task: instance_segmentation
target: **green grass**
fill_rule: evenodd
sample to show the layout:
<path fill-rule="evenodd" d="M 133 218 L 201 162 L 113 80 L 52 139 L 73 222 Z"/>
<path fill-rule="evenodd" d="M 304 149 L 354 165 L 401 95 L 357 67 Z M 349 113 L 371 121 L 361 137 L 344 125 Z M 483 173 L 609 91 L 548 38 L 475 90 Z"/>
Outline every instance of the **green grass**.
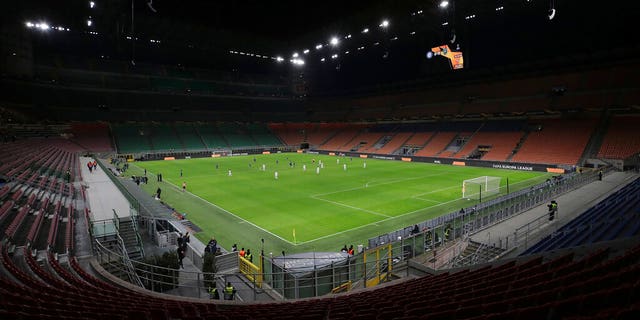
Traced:
<path fill-rule="evenodd" d="M 345 244 L 366 244 L 368 238 L 430 219 L 473 204 L 474 202 L 461 199 L 461 185 L 463 180 L 486 175 L 502 177 L 503 186 L 508 176 L 512 191 L 543 181 L 549 176 L 544 173 L 442 165 L 355 158 L 341 158 L 329 156 L 288 153 L 282 154 L 140 162 L 132 164 L 129 174 L 140 174 L 145 167 L 151 175 L 163 173 L 164 182 L 159 184 L 153 179 L 144 187 L 151 195 L 160 185 L 164 202 L 187 214 L 188 219 L 204 230 L 195 236 L 204 241 L 215 235 L 221 245 L 229 249 L 234 242 L 240 247 L 253 248 L 256 253 L 260 247 L 260 239 L 265 239 L 265 253 L 273 252 L 336 251 Z M 318 175 L 315 170 L 319 159 L 326 164 Z M 187 192 L 181 192 L 182 181 L 187 183 Z M 274 179 L 274 171 L 278 171 L 279 179 Z M 259 170 L 264 162 L 267 171 Z M 295 167 L 289 167 L 289 161 L 295 162 Z M 228 169 L 232 170 L 233 176 L 227 176 Z M 302 170 L 305 163 L 308 170 Z M 347 170 L 342 169 L 346 162 Z"/>

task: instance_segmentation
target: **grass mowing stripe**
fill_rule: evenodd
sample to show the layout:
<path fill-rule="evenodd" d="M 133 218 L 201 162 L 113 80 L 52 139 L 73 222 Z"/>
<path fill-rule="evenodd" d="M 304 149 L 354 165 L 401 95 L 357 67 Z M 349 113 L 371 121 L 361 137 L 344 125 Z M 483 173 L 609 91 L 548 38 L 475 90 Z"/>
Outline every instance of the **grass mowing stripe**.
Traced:
<path fill-rule="evenodd" d="M 179 211 L 188 214 L 188 219 L 204 230 L 195 236 L 204 241 L 214 234 L 226 249 L 234 243 L 255 248 L 264 237 L 266 251 L 294 250 L 300 252 L 307 250 L 338 250 L 344 244 L 366 243 L 366 239 L 453 211 L 460 205 L 467 206 L 476 202 L 461 201 L 460 189 L 463 180 L 485 175 L 502 177 L 503 184 L 508 176 L 513 192 L 529 184 L 526 180 L 546 178 L 546 174 L 489 168 L 457 167 L 432 164 L 366 159 L 367 167 L 363 168 L 363 159 L 340 159 L 340 166 L 335 165 L 337 157 L 303 154 L 272 154 L 265 155 L 140 162 L 133 163 L 128 174 L 141 175 L 143 167 L 152 173 L 163 173 L 164 179 L 172 184 L 163 200 Z M 150 181 L 149 185 L 139 186 L 151 194 L 163 184 Z M 324 160 L 325 167 L 318 176 L 315 171 L 316 165 L 312 160 Z M 184 180 L 188 184 L 189 196 L 183 193 L 180 186 Z M 295 228 L 297 238 L 294 245 L 292 232 Z M 233 170 L 233 177 L 227 177 L 227 170 Z M 273 179 L 276 169 L 279 173 L 279 180 Z M 266 172 L 259 169 L 263 163 L 267 166 Z M 344 161 L 348 166 L 348 170 L 342 170 Z M 289 161 L 296 162 L 295 166 L 288 166 Z M 301 170 L 304 163 L 308 171 Z M 310 195 L 319 195 L 317 200 Z"/>
<path fill-rule="evenodd" d="M 180 191 L 183 190 L 179 187 L 169 179 L 166 181 L 170 182 L 170 186 L 174 188 L 175 190 L 199 199 L 224 212 L 236 218 L 242 222 L 249 224 L 256 228 L 261 230 L 290 244 L 295 244 L 283 238 L 278 235 L 271 232 L 255 224 L 250 221 L 246 220 L 231 212 L 220 207 L 215 204 L 208 201 L 204 199 L 199 196 L 187 191 L 186 192 Z M 149 174 L 154 175 L 153 172 Z"/>

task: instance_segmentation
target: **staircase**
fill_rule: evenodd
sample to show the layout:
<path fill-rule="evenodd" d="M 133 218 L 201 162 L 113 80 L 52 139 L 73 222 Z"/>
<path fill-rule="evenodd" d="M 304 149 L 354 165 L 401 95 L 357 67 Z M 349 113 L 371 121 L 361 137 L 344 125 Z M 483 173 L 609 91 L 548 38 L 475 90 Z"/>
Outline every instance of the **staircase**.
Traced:
<path fill-rule="evenodd" d="M 607 108 L 603 113 L 601 117 L 600 121 L 593 132 L 587 145 L 584 150 L 582 155 L 578 163 L 582 166 L 588 158 L 596 158 L 599 150 L 601 146 L 608 129 L 610 123 L 611 113 Z"/>
<path fill-rule="evenodd" d="M 464 251 L 453 261 L 451 267 L 458 267 L 470 265 L 494 260 L 494 259 L 506 250 L 499 248 L 491 246 L 478 242 L 470 240 L 468 245 Z"/>
<path fill-rule="evenodd" d="M 511 154 L 507 157 L 506 161 L 511 161 L 511 160 L 513 157 L 518 151 L 527 139 L 530 132 L 531 131 L 527 130 L 520 139 L 516 146 L 514 148 Z"/>
<path fill-rule="evenodd" d="M 139 260 L 143 258 L 144 254 L 141 242 L 137 231 L 137 227 L 134 220 L 130 217 L 119 218 L 119 226 L 118 230 L 119 234 L 122 239 L 128 255 L 130 259 L 135 260 Z"/>

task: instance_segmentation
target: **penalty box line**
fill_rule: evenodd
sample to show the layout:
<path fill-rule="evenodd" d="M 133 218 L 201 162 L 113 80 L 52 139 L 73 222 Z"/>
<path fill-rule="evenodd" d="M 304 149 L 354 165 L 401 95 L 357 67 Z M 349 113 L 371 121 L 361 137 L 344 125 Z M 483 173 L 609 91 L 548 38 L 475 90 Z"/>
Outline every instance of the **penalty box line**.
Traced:
<path fill-rule="evenodd" d="M 363 228 L 392 220 L 398 218 L 413 214 L 432 208 L 456 202 L 462 199 L 454 199 L 449 201 L 437 204 L 408 212 L 402 214 L 397 216 L 393 216 L 379 221 L 373 222 L 341 231 L 328 235 L 322 236 L 318 238 L 298 243 L 295 245 L 302 245 L 342 234 Z M 532 178 L 526 179 L 517 183 L 523 183 L 527 181 L 534 180 L 537 178 L 532 176 Z M 440 190 L 449 189 L 453 187 L 448 187 Z M 437 192 L 437 190 L 433 192 Z"/>
<path fill-rule="evenodd" d="M 279 239 L 291 245 L 298 245 L 278 235 L 259 226 L 247 220 L 242 218 L 235 214 L 213 203 L 206 200 L 199 196 L 188 191 L 185 193 L 195 198 L 199 199 L 212 206 L 236 218 L 237 219 L 249 224 L 254 227 Z M 181 189 L 170 180 L 166 180 L 170 182 L 170 186 L 179 192 L 182 193 Z M 155 174 L 149 172 L 149 174 L 155 176 Z"/>

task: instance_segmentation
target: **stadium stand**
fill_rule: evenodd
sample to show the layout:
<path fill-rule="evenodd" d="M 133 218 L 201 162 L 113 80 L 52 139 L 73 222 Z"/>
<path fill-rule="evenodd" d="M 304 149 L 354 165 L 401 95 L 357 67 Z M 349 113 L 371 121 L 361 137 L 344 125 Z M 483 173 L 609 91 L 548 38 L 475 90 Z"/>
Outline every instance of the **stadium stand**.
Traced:
<path fill-rule="evenodd" d="M 638 179 L 608 197 L 573 220 L 525 251 L 523 255 L 548 251 L 561 248 L 565 248 L 622 238 L 632 237 L 640 234 L 640 179 Z"/>
<path fill-rule="evenodd" d="M 522 132 L 478 132 L 470 138 L 462 148 L 456 153 L 456 157 L 461 158 L 471 157 L 473 152 L 477 150 L 479 146 L 487 146 L 491 148 L 480 159 L 486 160 L 505 161 L 512 153 L 518 142 L 522 136 Z"/>
<path fill-rule="evenodd" d="M 183 144 L 179 139 L 173 126 L 169 124 L 154 124 L 147 127 L 149 132 L 148 136 L 150 137 L 154 150 L 172 150 L 179 151 L 184 150 Z"/>
<path fill-rule="evenodd" d="M 414 133 L 410 132 L 400 132 L 393 134 L 389 133 L 388 135 L 392 138 L 386 142 L 382 147 L 376 150 L 372 150 L 372 153 L 387 154 L 392 154 L 403 145 L 407 144 L 414 135 Z"/>
<path fill-rule="evenodd" d="M 612 118 L 597 157 L 609 159 L 624 159 L 637 153 L 640 152 L 640 129 L 638 125 L 640 122 L 640 117 L 634 116 L 613 116 Z"/>
<path fill-rule="evenodd" d="M 112 129 L 116 142 L 117 148 L 120 153 L 129 153 L 149 150 L 153 150 L 148 135 L 148 130 L 146 130 L 145 126 L 140 124 L 112 124 Z"/>
<path fill-rule="evenodd" d="M 247 128 L 242 125 L 238 123 L 218 123 L 218 129 L 225 139 L 230 147 L 244 147 L 253 146 L 257 144 L 253 139 L 248 133 Z"/>
<path fill-rule="evenodd" d="M 194 125 L 194 128 L 198 134 L 202 137 L 202 139 L 207 147 L 211 149 L 227 148 L 228 144 L 227 143 L 221 134 L 217 131 L 216 127 L 212 124 L 207 123 L 205 124 L 198 124 Z"/>
<path fill-rule="evenodd" d="M 178 137 L 184 146 L 186 150 L 197 150 L 206 149 L 201 138 L 196 131 L 192 124 L 188 123 L 175 123 L 174 126 L 175 131 Z"/>
<path fill-rule="evenodd" d="M 335 151 L 348 151 L 356 144 L 352 144 L 353 141 L 360 132 L 368 126 L 366 125 L 350 125 L 339 128 L 340 131 L 334 135 L 327 141 L 318 148 L 322 150 Z"/>
<path fill-rule="evenodd" d="M 530 132 L 528 137 L 517 152 L 511 159 L 516 162 L 543 163 L 553 163 L 571 165 L 575 165 L 580 158 L 589 140 L 596 123 L 593 119 L 577 120 L 564 119 L 564 120 L 555 119 L 540 121 L 540 128 L 538 131 Z M 571 131 L 566 129 L 571 127 Z"/>
<path fill-rule="evenodd" d="M 251 123 L 247 125 L 247 130 L 249 135 L 251 136 L 258 146 L 278 146 L 283 144 L 277 137 L 272 134 L 267 125 L 260 123 Z"/>
<path fill-rule="evenodd" d="M 638 312 L 637 296 L 640 250 L 637 246 L 616 257 L 607 249 L 599 249 L 580 258 L 570 252 L 547 261 L 542 257 L 522 258 L 494 265 L 430 275 L 373 289 L 325 298 L 276 303 L 222 305 L 210 302 L 178 299 L 148 294 L 99 279 L 82 269 L 75 258 L 70 258 L 69 270 L 50 253 L 41 266 L 26 248 L 21 255 L 10 256 L 4 244 L 1 249 L 2 269 L 0 276 L 2 296 L 0 303 L 0 316 L 8 318 L 105 319 L 123 318 L 134 316 L 138 319 L 205 318 L 236 319 L 333 319 L 376 318 L 413 319 L 417 317 L 432 319 L 502 319 L 510 318 L 529 319 L 558 319 L 572 317 L 611 318 L 628 317 Z"/>
<path fill-rule="evenodd" d="M 113 148 L 109 139 L 109 128 L 108 124 L 99 122 L 83 123 L 75 122 L 71 124 L 71 132 L 73 136 L 71 140 L 87 150 L 95 152 L 106 152 L 113 151 Z"/>
<path fill-rule="evenodd" d="M 299 145 L 305 141 L 306 132 L 313 128 L 309 125 L 300 123 L 270 123 L 268 126 L 271 131 L 276 135 L 287 145 Z"/>
<path fill-rule="evenodd" d="M 420 150 L 414 155 L 419 156 L 425 156 L 429 157 L 431 156 L 435 156 L 442 152 L 445 147 L 456 137 L 457 133 L 455 132 L 436 132 L 433 136 L 429 142 Z"/>
<path fill-rule="evenodd" d="M 379 140 L 383 138 L 384 133 L 374 132 L 362 132 L 353 139 L 350 148 L 347 144 L 347 150 L 343 151 L 354 151 L 366 153 L 373 153 L 375 149 L 374 150 L 375 145 Z"/>

